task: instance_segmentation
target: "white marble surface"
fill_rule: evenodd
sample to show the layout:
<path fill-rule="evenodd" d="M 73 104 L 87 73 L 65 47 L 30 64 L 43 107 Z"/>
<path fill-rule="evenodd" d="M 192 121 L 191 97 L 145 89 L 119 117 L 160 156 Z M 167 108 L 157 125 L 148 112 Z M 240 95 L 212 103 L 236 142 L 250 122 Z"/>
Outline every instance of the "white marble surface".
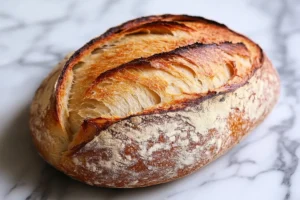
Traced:
<path fill-rule="evenodd" d="M 265 0 L 195 1 L 190 0 L 178 1 L 149 0 L 145 1 L 139 0 L 92 0 L 82 1 L 64 0 L 49 1 L 33 0 L 0 0 L 0 147 L 0 199 L 10 199 L 14 200 L 25 199 L 31 200 L 40 199 L 113 199 L 135 199 L 152 200 L 166 199 L 175 200 L 188 199 L 192 200 L 196 199 L 265 200 L 300 200 L 300 168 L 299 164 L 300 152 L 300 103 L 300 0 Z M 91 187 L 75 181 L 50 167 L 38 156 L 31 141 L 28 125 L 28 107 L 34 92 L 42 80 L 56 63 L 68 52 L 78 48 L 92 38 L 100 34 L 110 27 L 139 16 L 160 13 L 182 13 L 202 16 L 222 22 L 238 32 L 244 33 L 261 45 L 267 53 L 279 71 L 282 83 L 282 89 L 280 101 L 266 121 L 241 143 L 224 156 L 196 173 L 180 180 L 170 183 L 142 189 L 108 189 Z"/>

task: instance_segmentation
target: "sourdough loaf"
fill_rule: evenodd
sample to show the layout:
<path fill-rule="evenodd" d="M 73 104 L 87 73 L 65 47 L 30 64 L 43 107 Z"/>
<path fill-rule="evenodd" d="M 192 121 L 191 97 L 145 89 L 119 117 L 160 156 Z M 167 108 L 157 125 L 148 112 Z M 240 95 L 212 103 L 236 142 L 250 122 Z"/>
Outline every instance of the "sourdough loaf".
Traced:
<path fill-rule="evenodd" d="M 246 37 L 230 30 L 226 26 L 204 18 L 181 15 L 161 15 L 138 18 L 111 29 L 102 35 L 92 40 L 63 60 L 43 82 L 37 91 L 31 107 L 30 126 L 34 142 L 41 156 L 49 163 L 73 178 L 92 185 L 108 187 L 142 187 L 167 182 L 189 174 L 214 160 L 235 145 L 267 116 L 275 104 L 279 94 L 279 78 L 271 63 L 259 46 Z"/>

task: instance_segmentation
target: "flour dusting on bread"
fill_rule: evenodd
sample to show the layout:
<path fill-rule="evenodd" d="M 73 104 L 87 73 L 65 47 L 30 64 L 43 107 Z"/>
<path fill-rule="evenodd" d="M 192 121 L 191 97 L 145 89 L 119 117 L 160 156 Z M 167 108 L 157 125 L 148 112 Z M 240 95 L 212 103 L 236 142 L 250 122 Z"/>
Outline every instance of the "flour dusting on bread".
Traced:
<path fill-rule="evenodd" d="M 55 167 L 72 177 L 91 185 L 110 187 L 143 187 L 171 181 L 187 175 L 206 165 L 229 150 L 262 121 L 275 105 L 279 94 L 279 78 L 271 63 L 258 45 L 246 37 L 229 29 L 224 25 L 203 18 L 183 15 L 159 15 L 136 19 L 110 29 L 102 35 L 92 40 L 64 60 L 53 73 L 46 78 L 38 90 L 32 103 L 30 125 L 35 145 L 43 158 Z"/>

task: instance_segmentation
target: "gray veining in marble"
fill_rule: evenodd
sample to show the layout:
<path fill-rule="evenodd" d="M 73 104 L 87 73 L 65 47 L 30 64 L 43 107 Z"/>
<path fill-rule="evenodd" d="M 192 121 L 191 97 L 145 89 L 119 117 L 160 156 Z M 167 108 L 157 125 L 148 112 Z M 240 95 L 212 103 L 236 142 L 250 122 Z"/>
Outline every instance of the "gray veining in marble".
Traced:
<path fill-rule="evenodd" d="M 187 0 L 183 1 L 175 0 L 107 0 L 103 1 L 91 0 L 84 1 L 76 0 L 54 0 L 50 1 L 42 0 L 12 0 L 6 1 L 0 0 L 0 126 L 0 199 L 24 199 L 28 200 L 51 199 L 69 200 L 78 199 L 103 199 L 107 200 L 130 199 L 156 200 L 161 199 L 175 200 L 188 199 L 213 199 L 300 200 L 300 168 L 299 164 L 300 152 L 300 49 L 300 0 L 231 0 L 227 1 L 215 0 L 207 1 Z M 109 28 L 136 17 L 162 13 L 182 13 L 202 16 L 218 21 L 227 25 L 231 28 L 248 36 L 261 45 L 279 71 L 282 84 L 281 97 L 278 104 L 267 120 L 242 142 L 228 153 L 216 161 L 192 175 L 177 181 L 153 187 L 129 190 L 97 188 L 85 185 L 69 178 L 46 164 L 37 154 L 31 141 L 28 125 L 28 108 L 34 92 L 42 80 L 56 63 L 67 53 L 81 46 L 92 38 L 102 33 Z"/>

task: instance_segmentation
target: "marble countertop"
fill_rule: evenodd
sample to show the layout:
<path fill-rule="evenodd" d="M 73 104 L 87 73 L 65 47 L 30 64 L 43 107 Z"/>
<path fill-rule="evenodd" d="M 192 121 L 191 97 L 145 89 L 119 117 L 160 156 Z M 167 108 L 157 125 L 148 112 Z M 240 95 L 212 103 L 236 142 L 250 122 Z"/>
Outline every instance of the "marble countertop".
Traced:
<path fill-rule="evenodd" d="M 117 200 L 121 199 L 140 200 L 155 200 L 166 199 L 171 200 L 192 199 L 269 200 L 300 200 L 300 168 L 299 164 L 300 152 L 300 48 L 300 0 L 250 0 L 206 1 L 186 0 L 182 1 L 166 0 L 149 0 L 145 1 L 137 0 L 91 0 L 85 1 L 67 0 L 63 1 L 57 0 L 48 1 L 36 0 L 10 0 L 1 2 L 0 11 L 0 88 L 1 92 L 0 105 L 0 199 L 22 200 L 55 199 L 67 200 L 80 199 L 98 199 Z M 197 15 L 216 20 L 227 25 L 231 28 L 248 36 L 261 45 L 279 71 L 282 84 L 281 97 L 277 105 L 269 117 L 248 137 L 224 156 L 197 172 L 180 180 L 165 184 L 141 189 L 109 189 L 92 187 L 73 180 L 49 166 L 39 157 L 34 148 L 30 137 L 28 125 L 28 107 L 35 91 L 42 80 L 52 68 L 65 54 L 78 48 L 94 37 L 102 33 L 110 27 L 139 16 L 163 13 L 172 13 Z"/>

